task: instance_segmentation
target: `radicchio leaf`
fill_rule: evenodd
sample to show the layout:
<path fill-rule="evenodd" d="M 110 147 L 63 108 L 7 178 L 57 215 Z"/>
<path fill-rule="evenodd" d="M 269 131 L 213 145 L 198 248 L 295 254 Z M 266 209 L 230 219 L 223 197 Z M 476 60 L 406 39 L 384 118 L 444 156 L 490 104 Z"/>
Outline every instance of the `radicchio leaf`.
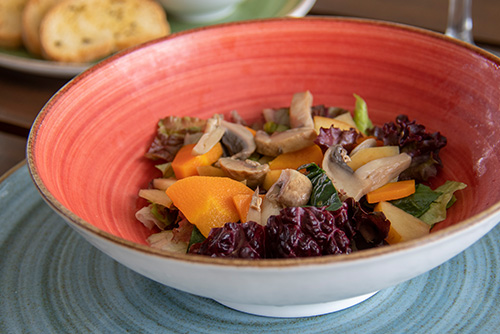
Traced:
<path fill-rule="evenodd" d="M 394 122 L 385 123 L 382 127 L 374 127 L 371 133 L 378 139 L 383 141 L 384 145 L 393 145 L 400 146 L 400 153 L 406 153 L 412 157 L 412 162 L 409 168 L 399 176 L 399 180 L 414 179 L 419 182 L 423 182 L 436 175 L 438 167 L 442 167 L 442 162 L 439 156 L 440 149 L 447 145 L 447 139 L 438 132 L 432 133 L 425 132 L 425 126 L 416 123 L 416 121 L 410 121 L 406 115 L 399 115 Z"/>
<path fill-rule="evenodd" d="M 359 250 L 382 246 L 389 233 L 390 223 L 386 218 L 384 214 L 380 212 L 368 212 L 364 211 L 360 204 L 352 198 L 348 198 L 344 203 L 347 208 L 348 212 L 347 214 L 350 219 L 350 223 L 352 234 L 350 236 L 354 242 L 353 248 Z"/>
<path fill-rule="evenodd" d="M 318 145 L 324 153 L 327 151 L 330 146 L 335 145 L 340 145 L 349 152 L 356 146 L 357 139 L 362 135 L 354 129 L 346 130 L 342 130 L 338 128 L 332 126 L 329 128 L 320 128 L 319 133 L 314 143 Z"/>
<path fill-rule="evenodd" d="M 213 257 L 246 258 L 251 259 L 259 259 L 265 257 L 265 230 L 263 226 L 252 221 L 242 223 L 227 223 L 221 228 L 213 228 L 210 232 L 206 240 L 201 243 L 196 243 L 190 247 L 189 252 L 194 254 L 207 255 Z"/>
<path fill-rule="evenodd" d="M 171 162 L 179 150 L 184 144 L 184 139 L 187 134 L 192 134 L 203 131 L 206 121 L 195 117 L 179 117 L 172 116 L 161 119 L 158 123 L 157 133 L 150 146 L 145 156 L 150 159 L 155 160 L 159 159 Z"/>
<path fill-rule="evenodd" d="M 334 254 L 346 254 L 351 253 L 350 241 L 343 229 L 347 222 L 347 217 L 345 207 L 333 212 L 314 207 L 290 207 L 281 210 L 279 215 L 270 217 L 266 227 L 266 238 L 267 254 L 268 258 L 284 258 L 307 257 Z"/>

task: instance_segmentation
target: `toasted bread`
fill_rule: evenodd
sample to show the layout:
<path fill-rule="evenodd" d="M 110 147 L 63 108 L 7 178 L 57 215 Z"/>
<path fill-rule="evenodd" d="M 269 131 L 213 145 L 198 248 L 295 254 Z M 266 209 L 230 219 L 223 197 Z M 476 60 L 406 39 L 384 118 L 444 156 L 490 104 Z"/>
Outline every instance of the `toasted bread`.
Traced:
<path fill-rule="evenodd" d="M 170 31 L 165 12 L 159 4 L 151 0 L 65 0 L 52 8 L 44 17 L 40 26 L 40 39 L 43 56 L 51 60 L 67 62 L 88 62 L 97 60 L 122 49 L 157 38 L 167 35 Z"/>
<path fill-rule="evenodd" d="M 40 25 L 43 18 L 48 11 L 56 4 L 64 0 L 28 0 L 22 14 L 22 37 L 24 45 L 28 51 L 35 55 L 41 56 L 40 33 Z"/>
<path fill-rule="evenodd" d="M 10 47 L 14 48 L 22 46 L 22 23 L 21 25 L 22 12 L 27 1 L 28 0 L 0 0 L 0 46 L 5 47 Z"/>

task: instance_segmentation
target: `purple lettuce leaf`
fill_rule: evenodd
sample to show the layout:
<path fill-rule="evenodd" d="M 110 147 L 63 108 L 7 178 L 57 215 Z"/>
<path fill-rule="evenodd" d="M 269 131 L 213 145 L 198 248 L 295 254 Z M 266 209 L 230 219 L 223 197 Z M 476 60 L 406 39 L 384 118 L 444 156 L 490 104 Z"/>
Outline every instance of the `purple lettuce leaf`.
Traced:
<path fill-rule="evenodd" d="M 323 153 L 332 145 L 341 145 L 349 152 L 355 147 L 358 139 L 358 138 L 363 136 L 354 129 L 346 130 L 342 130 L 333 126 L 329 128 L 320 128 L 319 133 L 317 137 L 314 142 L 316 144 L 322 149 Z"/>
<path fill-rule="evenodd" d="M 394 145 L 400 147 L 400 152 L 409 154 L 412 158 L 412 162 L 409 168 L 400 175 L 400 180 L 414 179 L 418 182 L 425 182 L 430 178 L 436 176 L 439 167 L 442 167 L 442 162 L 439 154 L 441 149 L 446 146 L 447 142 L 446 138 L 438 132 L 432 133 L 426 132 L 425 126 L 416 123 L 416 121 L 410 121 L 406 115 L 399 115 L 394 122 L 385 123 L 382 127 L 374 127 L 371 131 L 376 138 L 383 141 L 384 145 Z"/>
<path fill-rule="evenodd" d="M 206 121 L 195 117 L 179 117 L 172 116 L 161 119 L 158 123 L 157 132 L 145 156 L 150 159 L 155 160 L 164 160 L 167 162 L 171 162 L 179 150 L 184 144 L 184 139 L 187 134 L 192 134 L 203 131 Z"/>
<path fill-rule="evenodd" d="M 243 258 L 254 259 L 265 258 L 265 231 L 264 226 L 258 224 L 255 222 L 251 221 L 244 223 L 226 223 L 222 228 L 213 228 L 210 232 L 206 240 L 200 243 L 195 243 L 190 247 L 189 252 L 194 254 L 207 255 L 213 257 Z"/>

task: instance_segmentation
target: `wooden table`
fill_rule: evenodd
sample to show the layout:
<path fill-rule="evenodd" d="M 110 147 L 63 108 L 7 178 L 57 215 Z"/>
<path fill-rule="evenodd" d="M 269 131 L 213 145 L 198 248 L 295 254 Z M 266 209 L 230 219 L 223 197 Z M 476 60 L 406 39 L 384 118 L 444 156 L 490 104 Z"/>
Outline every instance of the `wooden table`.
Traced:
<path fill-rule="evenodd" d="M 0 175 L 23 160 L 25 156 L 25 146 L 30 127 L 36 116 L 43 106 L 57 90 L 63 86 L 69 79 L 59 79 L 22 73 L 6 69 L 0 67 Z M 324 15 L 349 16 L 387 20 L 418 26 L 437 31 L 443 32 L 446 26 L 447 6 L 448 0 L 318 0 L 311 11 L 311 15 Z M 500 51 L 500 0 L 474 0 L 473 8 L 474 26 L 474 33 L 476 41 Z"/>

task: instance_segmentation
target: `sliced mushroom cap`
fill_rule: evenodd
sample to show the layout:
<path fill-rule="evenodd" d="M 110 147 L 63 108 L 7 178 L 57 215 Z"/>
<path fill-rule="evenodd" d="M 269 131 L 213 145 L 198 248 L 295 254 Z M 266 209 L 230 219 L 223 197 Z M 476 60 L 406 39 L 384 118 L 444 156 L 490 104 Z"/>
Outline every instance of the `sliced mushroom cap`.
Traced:
<path fill-rule="evenodd" d="M 254 138 L 253 133 L 244 126 L 240 124 L 228 122 L 223 120 L 221 125 L 227 130 L 222 138 L 222 142 L 225 146 L 232 158 L 237 159 L 246 159 L 254 152 L 256 148 L 256 144 Z"/>
<path fill-rule="evenodd" d="M 187 133 L 186 134 L 184 138 L 184 145 L 197 144 L 200 140 L 202 136 L 203 138 L 204 133 L 202 132 L 197 132 L 193 134 Z"/>
<path fill-rule="evenodd" d="M 266 225 L 269 218 L 269 217 L 279 215 L 281 210 L 285 207 L 283 204 L 276 202 L 275 201 L 270 199 L 266 196 L 263 200 L 261 206 L 261 224 L 265 226 Z"/>
<path fill-rule="evenodd" d="M 357 201 L 362 197 L 363 183 L 354 175 L 354 171 L 347 165 L 346 161 L 348 158 L 346 150 L 339 145 L 332 146 L 325 152 L 322 167 L 323 168 L 335 187 L 338 191 L 342 200 L 348 197 L 352 197 Z"/>
<path fill-rule="evenodd" d="M 221 115 L 215 115 L 206 121 L 207 122 L 204 133 L 199 140 L 192 150 L 192 155 L 201 155 L 206 153 L 216 145 L 221 139 L 226 131 L 222 124 L 223 119 Z"/>
<path fill-rule="evenodd" d="M 281 204 L 287 207 L 294 207 L 306 205 L 309 201 L 312 190 L 312 184 L 308 177 L 297 171 L 292 169 L 284 169 L 281 173 L 278 179 L 267 192 L 266 197 L 271 200 Z"/>
<path fill-rule="evenodd" d="M 278 124 L 289 126 L 290 125 L 289 108 L 280 108 L 278 109 L 266 108 L 262 110 L 262 115 L 266 123 L 267 122 L 272 122 Z"/>
<path fill-rule="evenodd" d="M 239 160 L 231 158 L 220 158 L 218 162 L 221 168 L 226 174 L 230 178 L 240 181 L 246 180 L 249 187 L 255 187 L 259 185 L 263 182 L 266 175 L 270 169 L 268 164 L 261 164 L 257 162 L 250 160 Z"/>
<path fill-rule="evenodd" d="M 400 153 L 399 155 L 391 156 L 377 159 L 369 162 L 357 169 L 354 175 L 364 183 L 363 195 L 380 187 L 390 182 L 395 179 L 405 170 L 410 166 L 412 159 L 407 153 Z"/>
<path fill-rule="evenodd" d="M 314 122 L 312 116 L 311 111 L 313 100 L 312 94 L 308 91 L 294 94 L 291 102 L 290 109 L 290 128 L 297 128 L 302 127 L 313 128 L 314 126 Z"/>
<path fill-rule="evenodd" d="M 338 191 L 342 199 L 349 197 L 353 198 L 357 201 L 369 192 L 378 188 L 398 177 L 401 172 L 408 168 L 411 162 L 411 157 L 405 153 L 394 156 L 377 159 L 365 164 L 354 172 L 345 162 L 345 151 L 337 145 L 329 148 L 325 153 L 322 166 L 328 176 Z"/>
<path fill-rule="evenodd" d="M 256 149 L 258 153 L 268 156 L 275 156 L 284 153 L 297 151 L 306 147 L 313 145 L 316 135 L 314 128 L 306 128 L 296 128 L 280 132 L 273 133 L 271 136 L 264 131 L 257 131 L 255 137 Z"/>

